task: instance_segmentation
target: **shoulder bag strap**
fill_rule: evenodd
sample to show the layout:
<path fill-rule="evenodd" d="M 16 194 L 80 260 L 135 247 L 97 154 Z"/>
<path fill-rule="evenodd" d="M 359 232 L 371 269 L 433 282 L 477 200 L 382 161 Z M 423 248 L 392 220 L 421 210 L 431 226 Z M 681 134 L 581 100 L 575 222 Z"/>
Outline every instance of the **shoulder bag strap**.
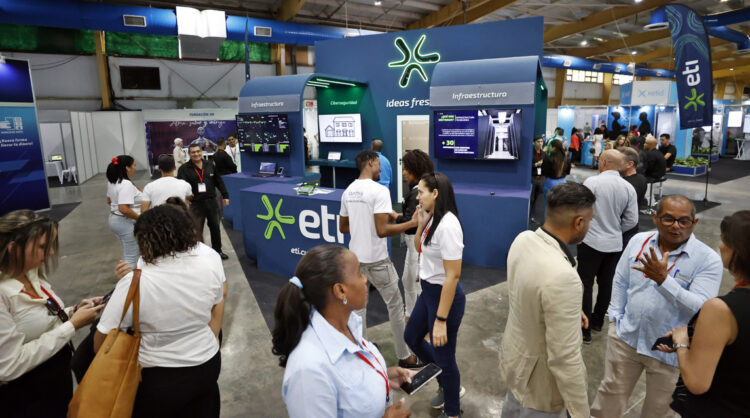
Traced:
<path fill-rule="evenodd" d="M 141 269 L 135 269 L 133 275 L 133 276 L 124 305 L 120 323 L 118 326 L 119 329 L 129 307 L 132 302 L 133 306 L 133 317 L 134 335 L 139 336 L 139 307 L 140 303 L 139 292 L 139 285 L 141 274 Z"/>

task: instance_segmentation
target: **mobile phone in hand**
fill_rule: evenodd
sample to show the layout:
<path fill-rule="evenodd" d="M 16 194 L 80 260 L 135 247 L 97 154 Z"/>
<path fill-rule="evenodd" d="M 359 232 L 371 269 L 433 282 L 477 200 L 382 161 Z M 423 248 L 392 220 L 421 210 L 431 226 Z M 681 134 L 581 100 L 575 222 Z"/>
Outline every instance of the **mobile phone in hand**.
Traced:
<path fill-rule="evenodd" d="M 100 305 L 105 304 L 108 302 L 114 291 L 114 289 L 105 295 L 99 303 L 95 304 L 95 306 L 99 306 Z"/>
<path fill-rule="evenodd" d="M 652 350 L 657 350 L 659 345 L 663 344 L 669 346 L 667 347 L 672 347 L 673 345 L 673 341 L 672 336 L 669 336 L 665 337 L 661 337 L 657 339 L 651 349 Z"/>
<path fill-rule="evenodd" d="M 442 369 L 434 363 L 431 363 L 426 366 L 412 378 L 411 383 L 406 383 L 406 382 L 401 385 L 401 389 L 409 395 L 411 395 L 416 392 L 420 389 L 427 383 L 442 373 Z"/>

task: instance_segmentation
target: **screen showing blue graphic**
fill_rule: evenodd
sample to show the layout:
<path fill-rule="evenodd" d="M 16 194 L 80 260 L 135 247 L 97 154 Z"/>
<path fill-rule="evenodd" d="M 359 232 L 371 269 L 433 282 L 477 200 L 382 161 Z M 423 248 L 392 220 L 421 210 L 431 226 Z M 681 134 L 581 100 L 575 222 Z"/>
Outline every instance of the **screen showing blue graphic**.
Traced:
<path fill-rule="evenodd" d="M 290 145 L 290 132 L 288 118 L 288 114 L 240 114 L 236 116 L 238 139 L 240 145 L 245 152 L 260 154 L 289 154 L 291 150 Z"/>
<path fill-rule="evenodd" d="M 434 112 L 434 146 L 436 158 L 445 158 L 478 159 L 487 160 L 517 160 L 519 156 L 521 133 L 521 109 L 476 109 L 474 110 L 442 110 Z"/>
<path fill-rule="evenodd" d="M 0 102 L 17 103 L 34 103 L 34 98 L 32 92 L 31 78 L 30 78 L 28 62 L 26 61 L 7 59 L 5 63 L 0 63 Z"/>

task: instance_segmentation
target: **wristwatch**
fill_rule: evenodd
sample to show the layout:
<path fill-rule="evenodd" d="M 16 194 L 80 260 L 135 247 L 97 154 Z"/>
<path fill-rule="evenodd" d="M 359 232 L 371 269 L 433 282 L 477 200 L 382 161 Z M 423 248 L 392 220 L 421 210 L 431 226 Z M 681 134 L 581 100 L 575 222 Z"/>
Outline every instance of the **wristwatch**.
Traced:
<path fill-rule="evenodd" d="M 684 348 L 689 349 L 690 347 L 689 345 L 683 344 L 673 344 L 672 348 L 676 350 L 680 348 Z"/>
<path fill-rule="evenodd" d="M 442 322 L 446 322 L 447 320 L 447 318 L 436 315 L 436 319 Z"/>

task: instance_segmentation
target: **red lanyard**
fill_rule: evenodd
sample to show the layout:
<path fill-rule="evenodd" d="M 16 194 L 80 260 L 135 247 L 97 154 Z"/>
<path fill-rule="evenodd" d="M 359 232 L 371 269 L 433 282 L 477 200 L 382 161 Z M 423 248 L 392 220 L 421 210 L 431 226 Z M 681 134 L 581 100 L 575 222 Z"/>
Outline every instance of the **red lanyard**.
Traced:
<path fill-rule="evenodd" d="M 194 169 L 196 173 L 199 177 L 201 183 L 203 183 L 203 177 L 204 169 L 202 169 L 200 173 L 198 172 L 197 168 L 194 167 Z"/>
<path fill-rule="evenodd" d="M 232 155 L 232 158 L 233 160 L 236 159 L 236 154 L 232 147 L 230 147 L 230 151 Z"/>
<path fill-rule="evenodd" d="M 61 306 L 59 304 L 53 296 L 48 292 L 47 291 L 44 287 L 40 285 L 41 290 L 51 299 L 59 306 Z M 33 299 L 43 299 L 39 296 L 36 296 L 24 290 L 21 290 L 21 293 L 27 294 L 29 296 Z"/>
<path fill-rule="evenodd" d="M 747 283 L 743 281 L 744 282 L 737 283 L 733 288 L 733 290 L 738 288 L 739 287 L 748 285 L 748 283 Z"/>
<path fill-rule="evenodd" d="M 420 247 L 418 253 L 418 260 L 421 259 L 422 248 L 427 235 L 429 233 L 430 227 L 429 225 L 428 227 L 426 227 L 422 235 L 420 242 Z"/>
<path fill-rule="evenodd" d="M 371 367 L 379 374 L 383 377 L 386 385 L 386 402 L 390 401 L 390 387 L 388 379 L 386 373 L 380 370 L 384 370 L 381 364 L 377 358 L 366 346 L 366 345 L 363 339 L 362 344 L 367 350 L 367 352 L 371 354 L 380 367 L 380 369 L 377 368 L 362 354 L 357 351 L 356 355 Z"/>
<path fill-rule="evenodd" d="M 652 234 L 652 235 L 648 237 L 646 241 L 645 240 L 636 258 L 636 261 L 640 259 L 642 254 L 645 247 L 651 239 L 655 234 Z M 677 257 L 672 265 L 667 269 L 667 273 L 669 273 L 675 266 L 677 262 L 684 252 L 683 250 Z M 644 276 L 645 278 L 645 273 Z"/>

